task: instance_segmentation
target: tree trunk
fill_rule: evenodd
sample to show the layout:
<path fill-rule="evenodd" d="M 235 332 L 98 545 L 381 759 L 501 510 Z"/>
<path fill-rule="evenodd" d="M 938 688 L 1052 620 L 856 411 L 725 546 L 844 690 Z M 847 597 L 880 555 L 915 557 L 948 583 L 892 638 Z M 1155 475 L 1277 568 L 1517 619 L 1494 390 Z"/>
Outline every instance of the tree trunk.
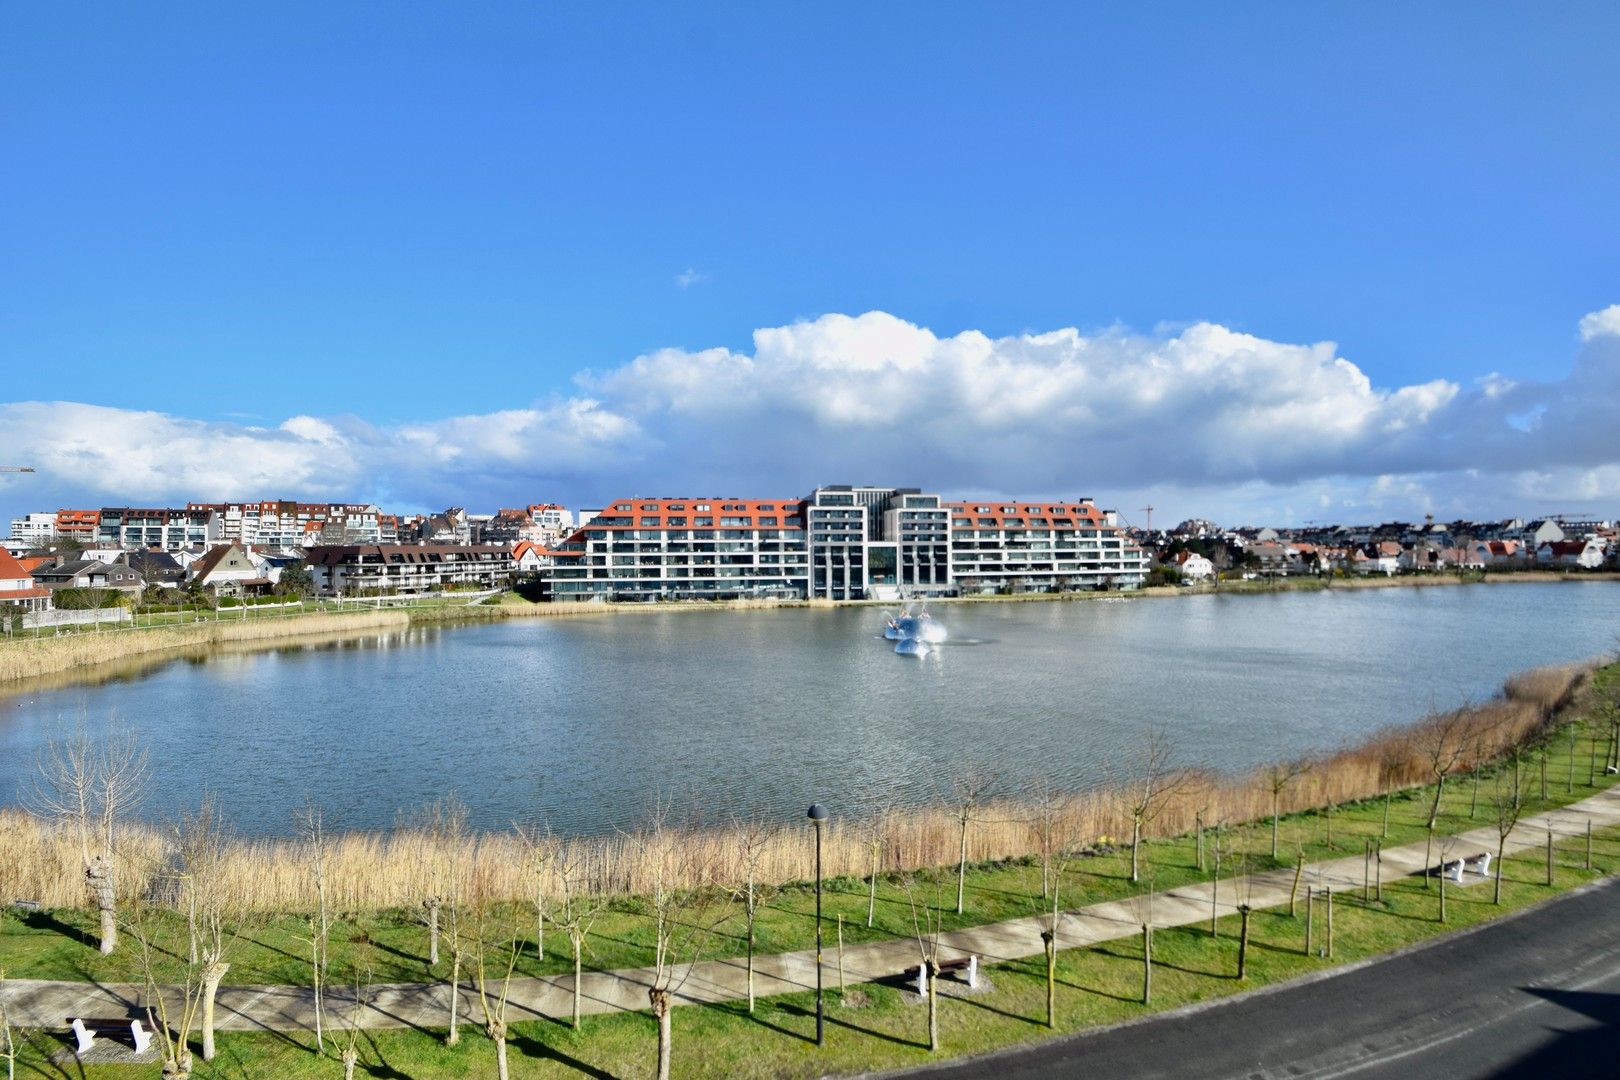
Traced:
<path fill-rule="evenodd" d="M 1334 951 L 1333 912 L 1333 893 L 1331 887 L 1323 889 L 1326 903 L 1326 955 L 1328 959 L 1332 959 Z"/>
<path fill-rule="evenodd" d="M 1138 858 L 1141 830 L 1141 816 L 1133 816 L 1131 851 L 1131 882 L 1136 883 L 1139 879 L 1139 867 Z"/>
<path fill-rule="evenodd" d="M 1312 953 L 1313 941 L 1314 907 L 1314 886 L 1306 885 L 1306 904 L 1304 942 L 1304 953 L 1308 958 Z"/>
<path fill-rule="evenodd" d="M 879 868 L 879 863 L 881 851 L 881 844 L 874 842 L 872 846 L 872 869 L 869 886 L 869 898 L 867 920 L 867 927 L 872 928 L 874 921 L 875 909 L 876 878 Z"/>
<path fill-rule="evenodd" d="M 344 1069 L 344 1080 L 353 1080 L 355 1067 L 358 1060 L 358 1055 L 355 1049 L 351 1047 L 345 1050 L 342 1058 Z"/>
<path fill-rule="evenodd" d="M 1196 842 L 1196 868 L 1199 873 L 1203 873 L 1205 869 L 1204 844 L 1204 832 L 1201 814 L 1195 816 Z"/>
<path fill-rule="evenodd" d="M 165 1080 L 188 1080 L 191 1074 L 192 1064 L 192 1056 L 186 1048 L 180 1046 L 175 1057 L 164 1061 L 162 1068 L 162 1074 Z"/>
<path fill-rule="evenodd" d="M 452 949 L 452 970 L 449 982 L 449 1025 L 445 1045 L 453 1047 L 459 1043 L 459 991 L 460 949 Z"/>
<path fill-rule="evenodd" d="M 1237 975 L 1238 981 L 1246 980 L 1246 956 L 1249 937 L 1249 929 L 1250 907 L 1246 903 L 1239 908 L 1241 918 L 1240 943 L 1238 958 Z"/>
<path fill-rule="evenodd" d="M 751 1016 L 755 1011 L 755 982 L 754 978 L 755 968 L 754 962 L 755 936 L 754 916 L 751 912 L 748 918 L 746 949 L 746 975 L 748 1011 Z"/>
<path fill-rule="evenodd" d="M 440 903 L 438 897 L 429 897 L 424 903 L 428 910 L 429 950 L 428 962 L 430 967 L 436 966 L 439 961 L 439 943 L 440 931 L 439 927 Z"/>
<path fill-rule="evenodd" d="M 1054 932 L 1047 931 L 1042 933 L 1046 959 L 1046 1026 L 1052 1029 L 1055 1025 L 1056 949 Z"/>
<path fill-rule="evenodd" d="M 1274 791 L 1273 796 L 1273 807 L 1271 837 L 1271 857 L 1275 860 L 1278 856 L 1279 810 L 1280 795 Z"/>
<path fill-rule="evenodd" d="M 1431 819 L 1426 838 L 1425 863 L 1424 886 L 1428 889 L 1430 877 L 1429 871 L 1432 867 L 1433 823 Z"/>
<path fill-rule="evenodd" d="M 1304 856 L 1302 851 L 1297 854 L 1296 865 L 1296 870 L 1291 887 L 1289 901 L 1290 909 L 1289 913 L 1291 918 L 1295 916 L 1297 911 L 1297 897 L 1304 866 Z"/>
<path fill-rule="evenodd" d="M 1505 833 L 1500 840 L 1496 861 L 1496 871 L 1493 889 L 1493 905 L 1500 905 L 1501 899 L 1502 862 L 1505 849 Z"/>
<path fill-rule="evenodd" d="M 964 914 L 965 871 L 966 851 L 967 817 L 964 812 L 961 821 L 959 852 L 959 868 L 956 907 L 956 914 Z"/>
<path fill-rule="evenodd" d="M 1480 785 L 1480 768 L 1476 765 L 1472 772 L 1472 790 L 1469 816 L 1472 821 L 1476 815 Z"/>
<path fill-rule="evenodd" d="M 1386 791 L 1383 810 L 1382 831 L 1382 837 L 1387 838 L 1389 834 L 1389 821 L 1390 805 L 1392 796 L 1392 792 Z"/>
<path fill-rule="evenodd" d="M 581 988 L 582 966 L 582 936 L 576 932 L 571 934 L 572 942 L 574 970 L 574 975 L 572 991 L 572 1025 L 575 1030 L 579 1030 L 581 1026 L 581 1009 L 582 993 Z"/>
<path fill-rule="evenodd" d="M 117 946 L 116 897 L 113 868 L 109 860 L 102 856 L 96 856 L 87 867 L 85 877 L 87 885 L 93 895 L 100 917 L 100 955 L 111 955 Z"/>
<path fill-rule="evenodd" d="M 509 1073 L 507 1053 L 507 1025 L 505 1019 L 501 1017 L 494 1017 L 488 1025 L 488 1034 L 496 1044 L 498 1080 L 509 1080 Z"/>
<path fill-rule="evenodd" d="M 928 1018 L 929 1051 L 937 1053 L 939 1046 L 937 976 L 938 972 L 936 964 L 931 960 L 927 962 Z"/>
<path fill-rule="evenodd" d="M 203 973 L 203 1003 L 201 1024 L 202 1046 L 202 1056 L 205 1061 L 212 1061 L 215 1055 L 214 1025 L 215 1017 L 215 1005 L 218 988 L 230 965 L 216 960 L 211 960 L 205 967 Z"/>
<path fill-rule="evenodd" d="M 1444 925 L 1447 921 L 1446 894 L 1446 874 L 1443 864 L 1439 874 L 1439 922 Z"/>
<path fill-rule="evenodd" d="M 648 993 L 658 1026 L 658 1044 L 656 1080 L 669 1080 L 670 1072 L 672 1039 L 671 1018 L 671 1004 L 669 991 L 661 989 L 650 989 Z"/>
<path fill-rule="evenodd" d="M 1151 999 L 1152 977 L 1152 950 L 1151 927 L 1145 923 L 1142 927 L 1143 955 L 1144 964 L 1143 979 L 1143 993 L 1142 1000 L 1144 1005 L 1149 1004 Z"/>
<path fill-rule="evenodd" d="M 1555 859 L 1554 836 L 1551 824 L 1549 821 L 1546 832 L 1546 885 L 1550 888 L 1554 883 Z"/>

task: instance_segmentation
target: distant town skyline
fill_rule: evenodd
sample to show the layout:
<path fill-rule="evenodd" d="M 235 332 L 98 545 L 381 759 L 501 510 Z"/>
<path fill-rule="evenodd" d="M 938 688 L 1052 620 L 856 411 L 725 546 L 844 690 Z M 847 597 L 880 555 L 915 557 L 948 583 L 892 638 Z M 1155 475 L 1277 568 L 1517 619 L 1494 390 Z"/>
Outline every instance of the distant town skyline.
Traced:
<path fill-rule="evenodd" d="M 1093 498 L 1131 518 L 1267 523 L 1571 512 L 1613 516 L 1620 507 L 1620 203 L 1613 199 L 1616 6 L 1335 9 L 825 5 L 811 11 L 697 8 L 602 11 L 492 2 L 476 12 L 411 6 L 342 8 L 294 2 L 261 12 L 179 2 L 160 11 L 11 5 L 0 11 L 0 142 L 20 166 L 0 173 L 0 463 L 39 471 L 0 475 L 0 520 L 51 507 L 270 497 L 373 501 L 404 513 L 556 500 L 576 507 L 632 495 L 766 495 L 881 478 L 966 497 Z"/>

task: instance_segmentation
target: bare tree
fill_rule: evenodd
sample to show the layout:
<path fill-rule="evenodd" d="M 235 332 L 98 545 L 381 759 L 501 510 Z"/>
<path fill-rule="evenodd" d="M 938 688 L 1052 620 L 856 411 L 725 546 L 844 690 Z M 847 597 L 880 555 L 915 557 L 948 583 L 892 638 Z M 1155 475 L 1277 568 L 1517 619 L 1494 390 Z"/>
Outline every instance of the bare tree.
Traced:
<path fill-rule="evenodd" d="M 1510 782 L 1506 776 L 1500 774 L 1496 777 L 1493 802 L 1496 813 L 1496 825 L 1499 839 L 1496 857 L 1496 871 L 1493 889 L 1493 904 L 1501 904 L 1501 884 L 1506 841 L 1518 823 L 1523 811 L 1523 804 L 1517 784 Z"/>
<path fill-rule="evenodd" d="M 748 1011 L 752 1015 L 755 1009 L 755 966 L 756 928 L 758 912 L 774 898 L 778 890 L 760 881 L 760 869 L 774 830 L 756 816 L 743 821 L 734 821 L 732 831 L 737 840 L 744 880 L 733 894 L 744 904 L 746 945 L 746 976 Z"/>
<path fill-rule="evenodd" d="M 344 1031 L 341 1058 L 344 1070 L 344 1080 L 353 1080 L 355 1068 L 359 1059 L 359 1045 L 363 1016 L 370 1003 L 373 971 L 369 952 L 363 954 L 353 962 L 353 997 L 348 1008 L 342 1012 Z"/>
<path fill-rule="evenodd" d="M 426 834 L 424 841 L 430 866 L 431 890 L 425 906 L 430 920 L 430 965 L 437 963 L 441 916 L 445 921 L 444 933 L 452 956 L 448 981 L 448 1028 L 445 1040 L 447 1047 L 459 1044 L 460 981 L 466 946 L 461 923 L 467 866 L 466 849 L 470 842 L 467 807 L 452 794 L 429 805 L 422 815 L 422 826 Z"/>
<path fill-rule="evenodd" d="M 316 1044 L 318 1053 L 324 1054 L 324 998 L 328 965 L 329 923 L 327 880 L 327 861 L 329 854 L 329 844 L 322 811 L 312 800 L 306 800 L 305 806 L 297 815 L 297 824 L 306 865 L 316 893 L 317 909 L 309 918 L 309 936 L 306 940 L 310 947 Z"/>
<path fill-rule="evenodd" d="M 727 913 L 729 893 L 721 887 L 719 868 L 702 845 L 691 844 L 670 824 L 668 806 L 658 802 L 651 808 L 644 832 L 627 837 L 652 879 L 651 907 L 654 924 L 654 973 L 647 995 L 658 1026 L 657 1080 L 669 1080 L 672 1049 L 672 1009 L 674 998 L 688 978 L 707 940 Z"/>
<path fill-rule="evenodd" d="M 176 830 L 182 864 L 178 875 L 188 912 L 193 912 L 186 934 L 199 940 L 198 958 L 185 964 L 183 981 L 177 988 L 160 984 L 156 976 L 159 955 L 183 955 L 179 943 L 168 940 L 168 922 L 153 905 L 136 900 L 125 923 L 138 943 L 148 1014 L 163 1057 L 163 1075 L 167 1078 L 188 1078 L 194 1065 L 190 1043 L 193 1032 L 200 1032 L 202 1059 L 211 1060 L 215 1057 L 214 1024 L 215 997 L 229 966 L 229 952 L 241 927 L 229 903 L 222 872 L 229 835 L 213 801 L 206 798 L 197 812 L 184 814 Z"/>
<path fill-rule="evenodd" d="M 557 859 L 562 843 L 549 828 L 542 828 L 536 825 L 518 825 L 517 835 L 528 857 L 532 874 L 531 881 L 533 891 L 532 898 L 535 920 L 535 947 L 537 959 L 544 959 L 544 928 L 547 917 L 547 870 Z"/>
<path fill-rule="evenodd" d="M 472 943 L 476 990 L 485 1023 L 485 1033 L 496 1045 L 498 1080 L 509 1080 L 507 1045 L 508 1027 L 508 1008 L 512 978 L 522 947 L 522 936 L 511 910 L 499 902 L 490 879 L 491 868 L 481 860 L 471 880 L 470 915 L 472 923 Z M 498 983 L 492 991 L 491 967 L 497 972 Z"/>
<path fill-rule="evenodd" d="M 1136 884 L 1140 879 L 1140 847 L 1144 831 L 1160 814 L 1176 791 L 1188 783 L 1192 776 L 1190 770 L 1172 765 L 1173 747 L 1167 735 L 1159 729 L 1149 726 L 1142 741 L 1140 752 L 1125 782 L 1118 786 L 1118 797 L 1132 824 L 1131 855 L 1131 881 Z"/>
<path fill-rule="evenodd" d="M 582 983 L 582 956 L 591 929 L 597 917 L 606 905 L 606 898 L 592 888 L 587 873 L 585 849 L 576 844 L 558 843 L 552 861 L 561 892 L 554 919 L 569 939 L 573 962 L 572 1005 L 572 1025 L 576 1031 L 581 1027 Z"/>
<path fill-rule="evenodd" d="M 910 911 L 914 939 L 918 947 L 920 981 L 926 995 L 928 1038 L 928 1047 L 931 1052 L 937 1052 L 940 1046 L 938 1015 L 938 977 L 940 970 L 942 919 L 937 896 L 931 898 L 920 896 L 920 884 L 914 875 L 907 875 L 902 883 Z"/>
<path fill-rule="evenodd" d="M 230 908 L 223 878 L 224 857 L 229 840 L 229 831 L 212 796 L 207 796 L 197 812 L 183 815 L 178 832 L 178 848 L 184 860 L 183 870 L 191 925 L 188 936 L 202 944 L 191 966 L 198 971 L 197 981 L 201 998 L 200 1023 L 203 1060 L 210 1061 L 215 1057 L 214 1026 L 215 1002 L 219 986 L 229 969 L 228 951 L 235 941 L 240 925 L 226 926 L 235 914 Z"/>
<path fill-rule="evenodd" d="M 958 878 L 956 896 L 956 914 L 964 914 L 965 886 L 965 871 L 967 859 L 967 841 L 969 825 L 975 821 L 974 812 L 993 786 L 993 780 L 987 771 L 977 766 L 968 766 L 956 774 L 951 781 L 953 803 L 956 807 L 959 830 L 959 847 Z"/>
<path fill-rule="evenodd" d="M 118 832 L 124 817 L 140 801 L 147 776 L 147 755 L 132 731 L 113 731 L 98 743 L 90 738 L 81 726 L 67 740 L 51 740 L 38 758 L 33 790 L 28 801 L 32 812 L 68 828 L 78 841 L 85 882 L 100 915 L 100 953 L 110 955 L 117 947 Z"/>
<path fill-rule="evenodd" d="M 1413 734 L 1413 744 L 1424 760 L 1435 783 L 1434 797 L 1427 815 L 1425 865 L 1432 866 L 1432 850 L 1436 825 L 1441 809 L 1445 780 L 1465 756 L 1469 743 L 1469 718 L 1472 710 L 1465 706 L 1450 712 L 1431 715 Z"/>
<path fill-rule="evenodd" d="M 1303 757 L 1291 761 L 1273 764 L 1267 767 L 1263 775 L 1271 797 L 1271 856 L 1274 860 L 1278 857 L 1280 804 L 1282 795 L 1295 780 L 1311 769 L 1311 762 Z"/>
<path fill-rule="evenodd" d="M 862 825 L 863 837 L 870 853 L 869 893 L 868 900 L 867 927 L 872 929 L 875 919 L 875 907 L 878 875 L 880 870 L 883 848 L 891 823 L 891 817 L 887 809 L 878 809 Z"/>
<path fill-rule="evenodd" d="M 1046 1023 L 1049 1028 L 1055 1027 L 1056 971 L 1059 934 L 1065 915 L 1061 902 L 1061 888 L 1064 875 L 1076 857 L 1082 842 L 1078 824 L 1073 817 L 1059 812 L 1065 803 L 1047 786 L 1038 805 L 1038 832 L 1042 845 L 1043 871 L 1043 890 L 1050 881 L 1049 897 L 1043 892 L 1043 899 L 1049 899 L 1050 907 L 1044 913 L 1041 934 L 1046 960 Z"/>

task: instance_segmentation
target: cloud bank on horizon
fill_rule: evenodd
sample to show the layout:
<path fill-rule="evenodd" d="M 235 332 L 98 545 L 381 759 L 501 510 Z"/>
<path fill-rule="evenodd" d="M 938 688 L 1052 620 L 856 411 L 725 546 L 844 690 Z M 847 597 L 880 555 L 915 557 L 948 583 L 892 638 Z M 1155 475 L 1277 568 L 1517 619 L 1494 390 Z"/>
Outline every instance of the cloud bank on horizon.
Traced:
<path fill-rule="evenodd" d="M 378 502 L 407 512 L 459 504 L 477 510 L 544 500 L 591 507 L 629 494 L 793 496 L 823 482 L 893 483 L 966 496 L 1092 496 L 1128 509 L 1147 499 L 1162 508 L 1161 521 L 1194 514 L 1226 521 L 1365 520 L 1378 517 L 1598 510 L 1620 497 L 1620 309 L 1620 303 L 1581 318 L 1573 368 L 1562 380 L 1520 384 L 1489 374 L 1466 385 L 1446 380 L 1378 388 L 1330 342 L 1304 345 L 1271 341 L 1206 322 L 1146 335 L 1119 328 L 1087 336 L 1072 328 L 995 338 L 971 330 L 946 338 L 887 313 L 835 314 L 754 332 L 753 351 L 664 349 L 606 371 L 580 373 L 575 392 L 510 410 L 384 425 L 351 415 L 295 415 L 273 427 L 64 401 L 0 403 L 0 444 L 39 470 L 24 493 L 13 478 L 7 501 L 45 498 L 39 507 L 283 498 Z"/>

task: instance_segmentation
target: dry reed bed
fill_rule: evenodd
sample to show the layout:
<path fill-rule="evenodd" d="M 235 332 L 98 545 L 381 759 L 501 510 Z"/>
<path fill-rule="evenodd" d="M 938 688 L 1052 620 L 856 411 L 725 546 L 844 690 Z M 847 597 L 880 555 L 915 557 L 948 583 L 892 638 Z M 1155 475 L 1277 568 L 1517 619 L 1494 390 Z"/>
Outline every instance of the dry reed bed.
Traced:
<path fill-rule="evenodd" d="M 1338 804 L 1433 780 L 1426 747 L 1447 738 L 1460 743 L 1454 774 L 1544 734 L 1589 682 L 1595 663 L 1536 669 L 1508 679 L 1499 698 L 1377 733 L 1359 745 L 1319 757 L 1281 796 L 1284 813 Z M 513 833 L 473 833 L 455 841 L 431 830 L 406 826 L 389 833 L 348 833 L 329 839 L 327 874 L 332 902 L 341 911 L 359 911 L 418 905 L 424 896 L 445 894 L 451 866 L 488 897 L 519 899 L 558 893 L 557 858 Z M 953 864 L 960 832 L 955 808 L 942 807 L 891 811 L 870 822 L 832 822 L 824 839 L 824 871 L 830 877 L 868 874 L 874 838 L 881 848 L 880 869 L 889 873 Z M 0 811 L 0 896 L 31 898 L 55 908 L 86 903 L 76 842 L 66 831 L 11 807 Z M 242 839 L 230 844 L 221 880 L 230 905 L 244 910 L 278 912 L 309 911 L 316 903 L 305 850 L 293 839 Z M 1169 797 L 1148 831 L 1159 838 L 1187 833 L 1196 822 L 1261 822 L 1272 813 L 1272 793 L 1264 768 L 1240 776 L 1193 773 Z M 644 834 L 556 840 L 589 888 L 614 896 L 651 892 L 658 847 Z M 1023 857 L 1039 850 L 1035 805 L 1006 799 L 975 808 L 968 838 L 968 858 L 978 861 Z M 1062 797 L 1056 834 L 1085 844 L 1130 834 L 1130 817 L 1117 789 L 1099 789 Z M 736 828 L 700 828 L 664 834 L 678 850 L 677 873 L 701 866 L 705 881 L 740 882 L 744 873 Z M 123 828 L 121 893 L 161 895 L 173 856 L 173 838 L 148 824 Z M 760 880 L 775 883 L 803 882 L 813 873 L 804 825 L 772 827 L 758 865 Z"/>
<path fill-rule="evenodd" d="M 408 614 L 397 611 L 371 611 L 309 614 L 238 621 L 210 621 L 185 625 L 77 633 L 56 637 L 18 637 L 0 644 L 0 683 L 41 677 L 63 672 L 111 664 L 157 653 L 225 644 L 404 628 L 410 623 Z"/>

